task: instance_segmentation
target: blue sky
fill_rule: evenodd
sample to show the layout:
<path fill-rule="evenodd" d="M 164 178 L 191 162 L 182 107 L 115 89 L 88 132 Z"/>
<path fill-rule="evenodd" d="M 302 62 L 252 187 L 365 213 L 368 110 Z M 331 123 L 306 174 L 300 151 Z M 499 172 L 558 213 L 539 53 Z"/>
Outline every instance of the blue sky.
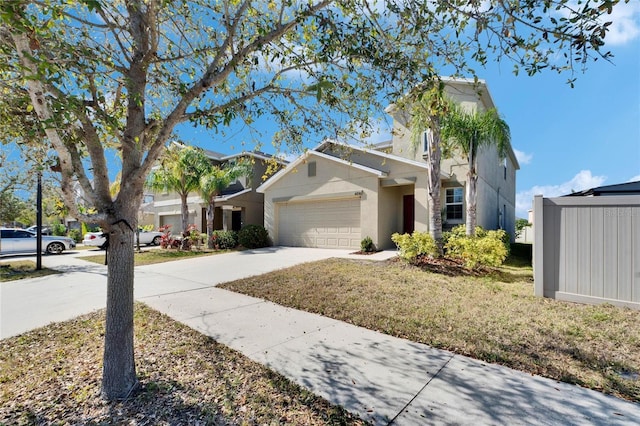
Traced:
<path fill-rule="evenodd" d="M 512 144 L 518 155 L 521 168 L 517 175 L 517 215 L 524 218 L 534 195 L 556 196 L 597 186 L 640 180 L 640 1 L 626 4 L 627 19 L 619 12 L 618 23 L 607 37 L 607 47 L 615 56 L 611 62 L 601 61 L 590 64 L 586 72 L 574 75 L 578 78 L 574 88 L 566 84 L 567 75 L 548 73 L 533 77 L 512 75 L 507 68 L 491 67 L 482 77 L 487 83 L 497 107 L 510 126 L 512 133 Z"/>
<path fill-rule="evenodd" d="M 589 64 L 586 71 L 577 70 L 573 76 L 568 73 L 559 74 L 550 71 L 531 77 L 524 74 L 513 76 L 511 63 L 489 63 L 485 69 L 478 69 L 478 77 L 486 81 L 497 108 L 510 125 L 513 145 L 521 166 L 517 176 L 517 195 L 516 216 L 526 218 L 534 195 L 539 194 L 552 197 L 597 186 L 640 180 L 640 1 L 634 0 L 626 4 L 619 4 L 611 17 L 613 24 L 607 36 L 605 49 L 615 54 L 612 63 L 601 60 Z M 180 134 L 186 142 L 225 153 L 232 153 L 253 148 L 253 142 L 244 142 L 248 134 L 241 128 L 228 130 L 225 136 L 214 136 L 203 130 L 184 127 Z M 379 135 L 372 136 L 372 141 L 390 140 L 390 133 L 383 122 Z M 270 153 L 270 132 L 265 129 L 263 150 Z M 566 83 L 571 76 L 577 78 L 574 89 Z M 309 140 L 307 147 L 315 146 L 319 140 Z"/>

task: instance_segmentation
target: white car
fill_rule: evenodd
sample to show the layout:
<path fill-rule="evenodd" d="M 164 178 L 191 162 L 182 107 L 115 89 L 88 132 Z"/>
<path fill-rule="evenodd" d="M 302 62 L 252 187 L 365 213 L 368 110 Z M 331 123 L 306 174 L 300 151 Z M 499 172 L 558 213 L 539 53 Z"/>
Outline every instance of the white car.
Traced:
<path fill-rule="evenodd" d="M 141 245 L 160 245 L 161 240 L 163 233 L 155 231 L 140 231 L 139 236 Z M 103 245 L 106 240 L 102 232 L 91 232 L 85 234 L 82 243 L 87 246 L 94 246 L 99 247 Z M 134 241 L 135 244 L 135 238 Z"/>
<path fill-rule="evenodd" d="M 23 229 L 9 228 L 2 228 L 0 231 L 0 254 L 37 253 L 37 234 Z M 48 236 L 42 235 L 42 252 L 49 254 L 59 254 L 66 250 L 74 249 L 76 245 L 74 240 L 68 237 L 52 236 Z"/>

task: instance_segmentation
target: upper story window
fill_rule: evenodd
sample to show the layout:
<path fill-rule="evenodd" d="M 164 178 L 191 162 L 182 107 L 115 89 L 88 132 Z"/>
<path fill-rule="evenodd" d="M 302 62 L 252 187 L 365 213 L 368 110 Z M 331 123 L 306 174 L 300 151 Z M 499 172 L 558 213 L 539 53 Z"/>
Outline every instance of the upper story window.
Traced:
<path fill-rule="evenodd" d="M 456 187 L 454 188 L 447 188 L 446 191 L 445 203 L 446 215 L 447 220 L 463 220 L 463 187 Z"/>
<path fill-rule="evenodd" d="M 503 159 L 503 166 L 504 176 L 504 180 L 508 179 L 507 178 L 507 158 Z"/>
<path fill-rule="evenodd" d="M 316 175 L 316 162 L 314 161 L 312 162 L 308 162 L 307 165 L 308 173 L 308 177 L 315 177 Z"/>
<path fill-rule="evenodd" d="M 425 130 L 422 134 L 423 153 L 427 153 L 428 151 L 429 144 L 428 135 L 429 130 Z"/>

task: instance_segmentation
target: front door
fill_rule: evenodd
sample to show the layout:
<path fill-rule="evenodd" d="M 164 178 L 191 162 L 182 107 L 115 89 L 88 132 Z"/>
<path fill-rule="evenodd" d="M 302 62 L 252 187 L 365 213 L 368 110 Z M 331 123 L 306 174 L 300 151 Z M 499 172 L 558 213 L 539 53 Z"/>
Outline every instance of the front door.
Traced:
<path fill-rule="evenodd" d="M 414 230 L 415 216 L 414 212 L 415 210 L 414 195 L 413 194 L 409 195 L 403 195 L 403 233 L 407 233 L 411 234 Z"/>

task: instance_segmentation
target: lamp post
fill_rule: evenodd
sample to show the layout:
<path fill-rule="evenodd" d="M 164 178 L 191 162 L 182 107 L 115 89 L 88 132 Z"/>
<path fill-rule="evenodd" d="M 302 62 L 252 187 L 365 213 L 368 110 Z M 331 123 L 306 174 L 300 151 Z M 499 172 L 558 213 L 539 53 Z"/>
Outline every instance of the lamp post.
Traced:
<path fill-rule="evenodd" d="M 42 171 L 38 168 L 37 176 L 36 213 L 37 251 L 36 266 L 36 270 L 42 270 Z"/>

